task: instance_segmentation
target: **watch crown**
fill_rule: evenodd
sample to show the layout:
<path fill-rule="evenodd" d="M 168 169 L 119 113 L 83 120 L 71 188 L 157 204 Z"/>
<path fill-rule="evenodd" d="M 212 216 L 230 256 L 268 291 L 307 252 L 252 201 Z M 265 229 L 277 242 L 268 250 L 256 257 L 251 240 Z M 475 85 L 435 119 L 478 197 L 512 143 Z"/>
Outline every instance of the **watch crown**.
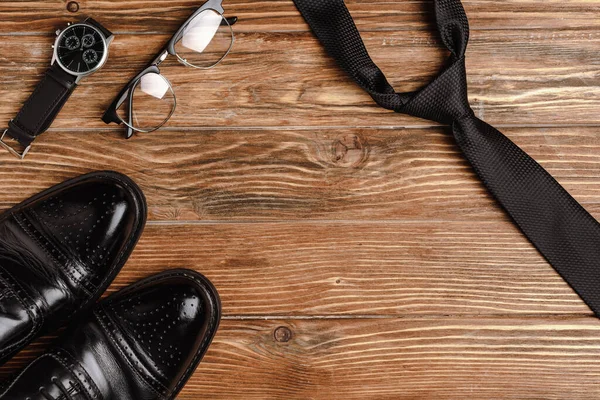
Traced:
<path fill-rule="evenodd" d="M 57 37 L 60 33 L 62 31 L 59 29 L 58 28 L 55 32 Z"/>

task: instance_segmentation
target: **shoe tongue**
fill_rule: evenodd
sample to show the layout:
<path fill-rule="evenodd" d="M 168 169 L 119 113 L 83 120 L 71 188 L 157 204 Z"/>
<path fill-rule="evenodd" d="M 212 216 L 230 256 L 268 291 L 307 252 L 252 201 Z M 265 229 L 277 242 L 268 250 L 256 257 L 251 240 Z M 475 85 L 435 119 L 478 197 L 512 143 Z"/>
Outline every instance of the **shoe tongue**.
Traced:
<path fill-rule="evenodd" d="M 47 400 L 43 393 L 47 394 L 52 398 L 61 399 L 65 398 L 64 394 L 59 385 L 66 389 L 73 400 L 85 400 L 96 395 L 94 388 L 94 384 L 89 379 L 85 379 L 85 383 L 79 380 L 76 375 L 78 375 L 70 369 L 76 368 L 67 355 L 60 352 L 47 353 L 33 361 L 13 382 L 8 383 L 4 392 L 0 393 L 0 398 L 13 399 Z"/>

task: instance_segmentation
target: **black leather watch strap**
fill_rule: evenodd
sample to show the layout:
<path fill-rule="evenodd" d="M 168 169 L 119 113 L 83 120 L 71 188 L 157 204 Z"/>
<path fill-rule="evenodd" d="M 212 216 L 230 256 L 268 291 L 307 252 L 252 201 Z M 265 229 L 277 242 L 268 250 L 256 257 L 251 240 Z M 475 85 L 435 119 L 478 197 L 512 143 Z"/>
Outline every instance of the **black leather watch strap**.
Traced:
<path fill-rule="evenodd" d="M 3 143 L 7 135 L 17 141 L 26 148 L 30 146 L 37 136 L 46 131 L 58 114 L 76 86 L 76 77 L 71 75 L 55 64 L 47 70 L 43 79 L 31 95 L 15 118 L 9 122 L 9 126 L 3 136 Z M 21 153 L 16 155 L 23 156 Z"/>
<path fill-rule="evenodd" d="M 113 33 L 111 32 L 98 22 L 89 16 L 84 22 L 92 25 L 100 30 L 104 35 L 106 39 L 108 39 L 113 36 Z"/>

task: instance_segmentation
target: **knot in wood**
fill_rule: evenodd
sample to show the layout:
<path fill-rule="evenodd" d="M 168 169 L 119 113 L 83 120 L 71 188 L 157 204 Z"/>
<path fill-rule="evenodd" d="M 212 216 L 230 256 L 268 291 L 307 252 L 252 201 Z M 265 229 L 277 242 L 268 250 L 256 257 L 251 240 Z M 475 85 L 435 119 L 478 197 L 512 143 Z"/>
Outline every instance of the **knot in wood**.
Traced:
<path fill-rule="evenodd" d="M 274 332 L 274 338 L 277 342 L 282 343 L 286 343 L 290 341 L 293 335 L 291 330 L 287 327 L 283 326 L 279 326 L 281 327 L 276 328 Z"/>
<path fill-rule="evenodd" d="M 333 163 L 341 167 L 357 167 L 362 165 L 366 160 L 369 152 L 368 149 L 368 145 L 365 140 L 356 134 L 345 134 L 340 136 L 333 142 L 332 149 L 332 159 Z"/>

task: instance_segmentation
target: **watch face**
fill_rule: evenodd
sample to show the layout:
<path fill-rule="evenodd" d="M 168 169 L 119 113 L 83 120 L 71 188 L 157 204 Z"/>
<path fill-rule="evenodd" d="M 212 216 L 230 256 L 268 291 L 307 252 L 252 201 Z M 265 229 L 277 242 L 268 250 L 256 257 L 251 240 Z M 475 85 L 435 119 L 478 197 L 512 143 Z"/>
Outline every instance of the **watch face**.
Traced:
<path fill-rule="evenodd" d="M 89 25 L 83 24 L 75 24 L 65 29 L 60 35 L 57 42 L 56 51 L 57 59 L 62 67 L 76 75 L 82 75 L 92 72 L 99 67 L 105 58 L 106 46 L 104 37 L 97 29 Z"/>

